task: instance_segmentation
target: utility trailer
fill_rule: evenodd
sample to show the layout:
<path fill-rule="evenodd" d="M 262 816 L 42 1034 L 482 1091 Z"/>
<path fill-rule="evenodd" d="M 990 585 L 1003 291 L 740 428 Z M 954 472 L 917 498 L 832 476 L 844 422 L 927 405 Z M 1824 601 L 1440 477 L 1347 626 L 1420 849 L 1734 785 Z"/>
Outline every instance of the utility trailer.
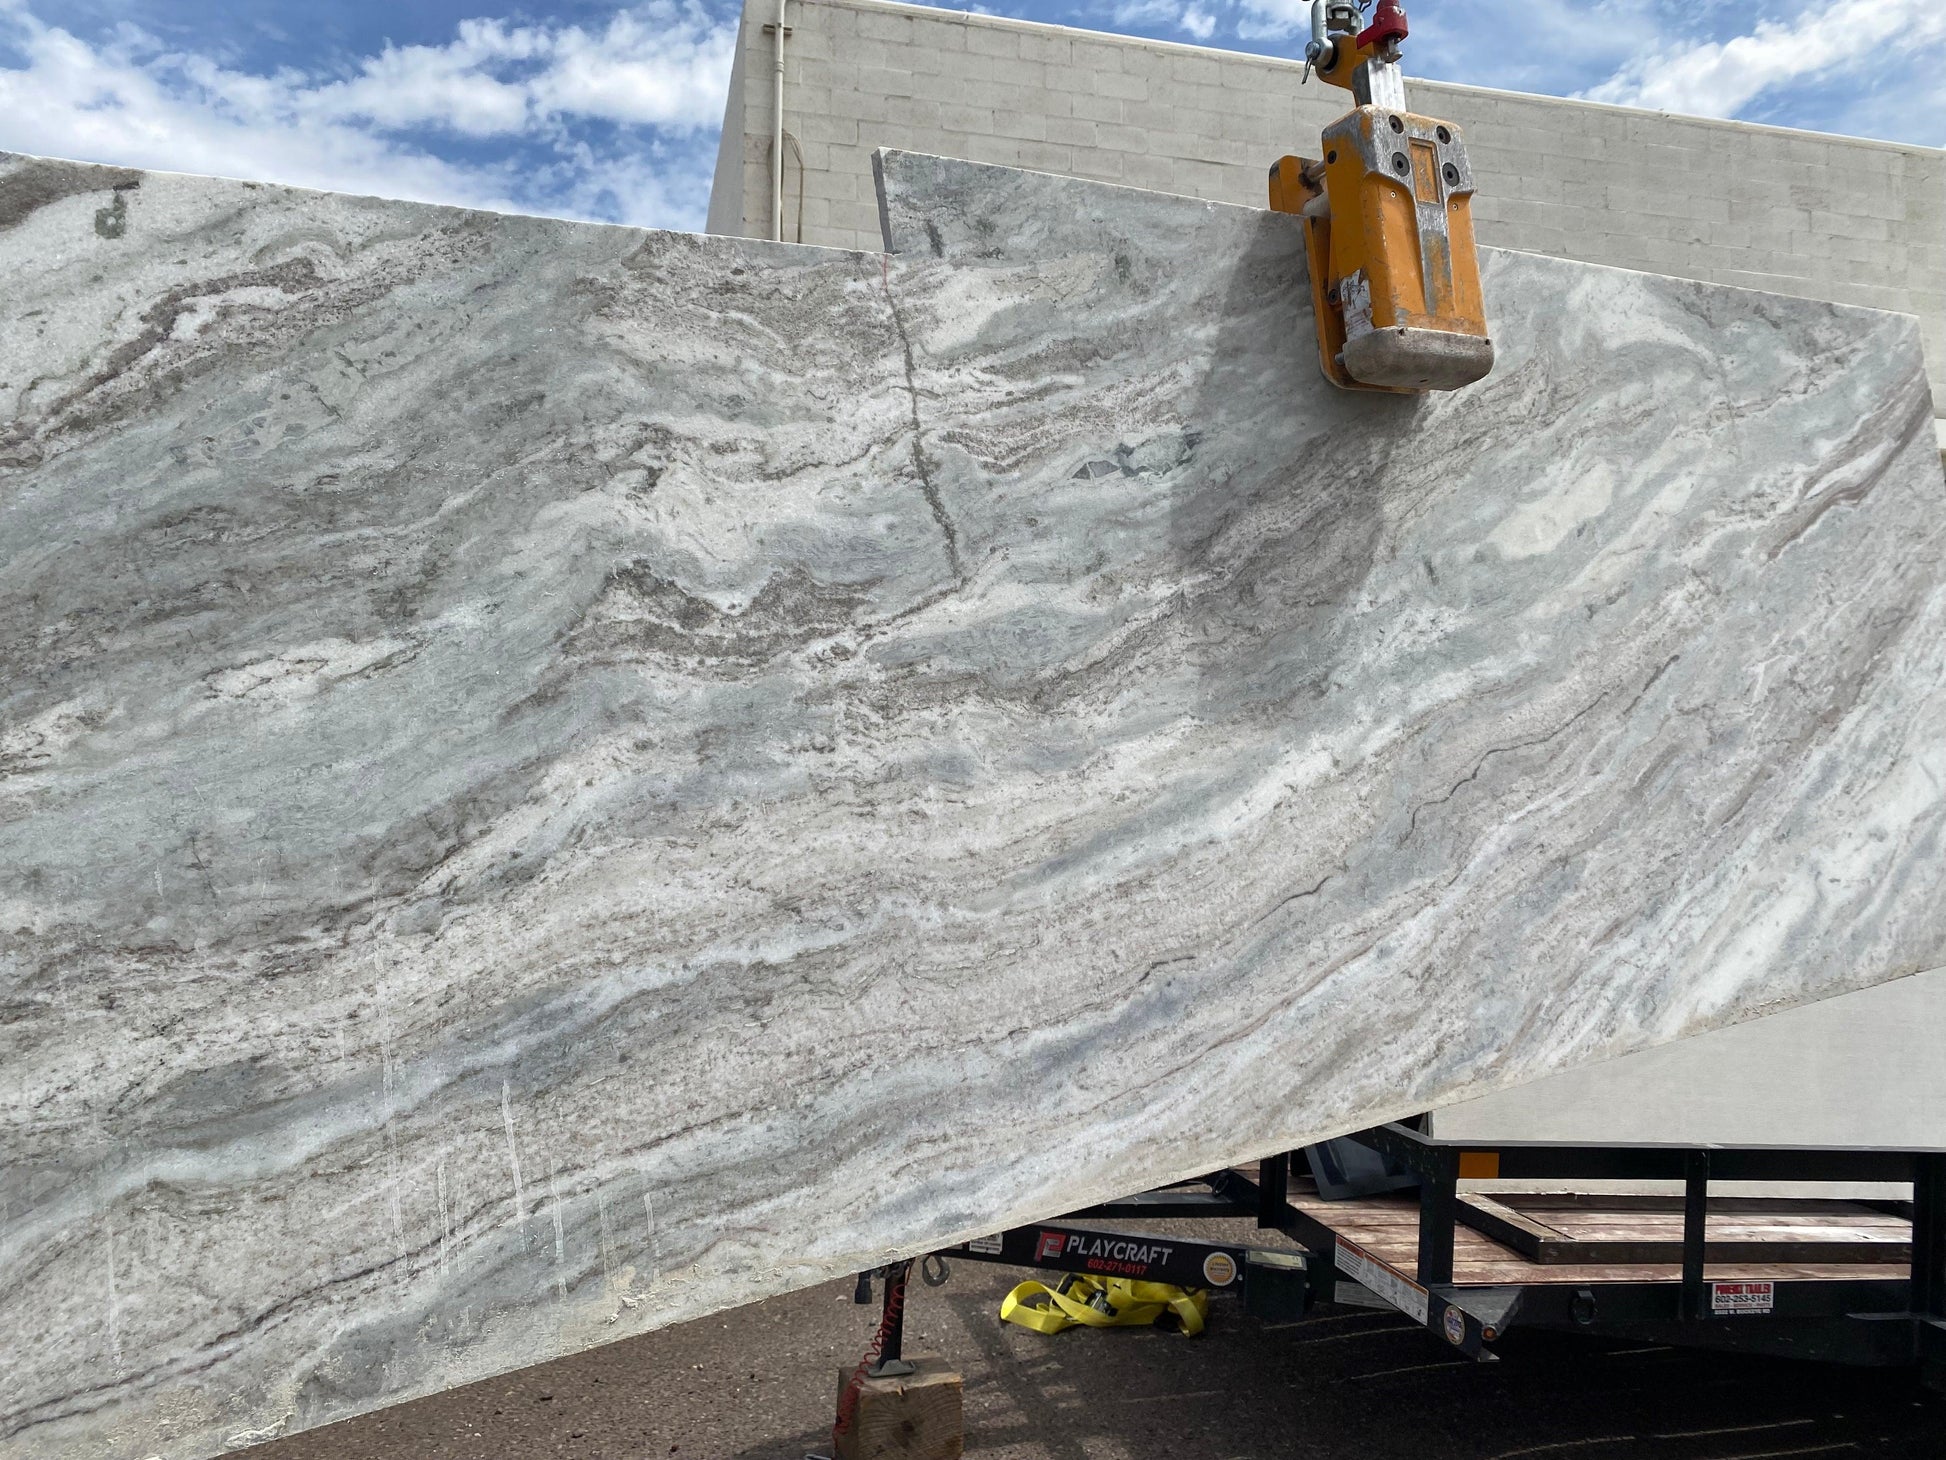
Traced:
<path fill-rule="evenodd" d="M 1932 1388 L 1946 1388 L 1946 1152 L 1451 1141 L 1394 1122 L 1349 1138 L 1416 1189 L 1327 1200 L 1299 1152 L 1087 1209 L 942 1250 L 944 1256 L 1053 1271 L 1134 1278 L 1239 1295 L 1248 1311 L 1281 1321 L 1340 1296 L 1340 1282 L 1354 1283 L 1471 1358 L 1491 1362 L 1494 1343 L 1516 1326 L 1863 1365 L 1917 1366 Z M 1910 1184 L 1911 1200 L 1888 1202 L 1710 1196 L 1713 1181 Z M 1294 1248 L 1187 1239 L 1096 1225 L 1122 1219 L 1247 1218 L 1292 1240 Z M 1549 1183 L 1681 1181 L 1682 1196 L 1485 1197 L 1459 1189 L 1463 1181 L 1497 1178 Z M 885 1358 L 899 1353 L 895 1313 Z"/>

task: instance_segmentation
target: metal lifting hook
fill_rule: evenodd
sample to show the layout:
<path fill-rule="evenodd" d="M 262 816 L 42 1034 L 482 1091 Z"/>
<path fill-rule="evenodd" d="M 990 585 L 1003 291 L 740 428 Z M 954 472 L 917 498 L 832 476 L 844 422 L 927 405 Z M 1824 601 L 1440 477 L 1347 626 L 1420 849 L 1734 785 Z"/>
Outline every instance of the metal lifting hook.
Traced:
<path fill-rule="evenodd" d="M 1491 372 L 1494 352 L 1487 329 L 1470 208 L 1474 181 L 1458 126 L 1410 111 L 1399 53 L 1409 30 L 1400 0 L 1313 0 L 1304 73 L 1352 93 L 1354 110 L 1322 130 L 1323 158 L 1282 157 L 1269 171 L 1269 206 L 1303 218 L 1321 370 L 1332 383 L 1346 389 L 1411 393 L 1462 388 Z"/>

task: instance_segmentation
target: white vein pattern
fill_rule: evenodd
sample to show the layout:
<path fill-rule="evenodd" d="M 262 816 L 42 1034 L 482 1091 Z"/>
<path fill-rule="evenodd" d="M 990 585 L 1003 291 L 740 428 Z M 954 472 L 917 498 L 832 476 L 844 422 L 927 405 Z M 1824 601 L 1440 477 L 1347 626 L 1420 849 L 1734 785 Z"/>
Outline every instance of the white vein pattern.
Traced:
<path fill-rule="evenodd" d="M 609 228 L 13 157 L 0 165 L 0 1049 L 0 1457 L 199 1457 L 993 1229 L 1946 961 L 1946 511 L 1915 324 L 1899 317 L 1503 253 L 1486 261 L 1501 366 L 1481 387 L 1426 402 L 1339 395 L 1318 379 L 1288 219 L 933 159 L 887 158 L 888 257 Z"/>

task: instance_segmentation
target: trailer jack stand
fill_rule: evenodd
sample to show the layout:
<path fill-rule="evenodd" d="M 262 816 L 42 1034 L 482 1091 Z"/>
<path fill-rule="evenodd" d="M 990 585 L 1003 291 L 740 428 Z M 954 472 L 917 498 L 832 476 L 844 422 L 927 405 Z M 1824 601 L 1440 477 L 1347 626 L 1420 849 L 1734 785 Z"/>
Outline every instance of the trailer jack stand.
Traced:
<path fill-rule="evenodd" d="M 838 1460 L 953 1460 L 963 1452 L 961 1377 L 935 1357 L 908 1358 L 904 1352 L 904 1306 L 913 1263 L 908 1260 L 878 1270 L 884 1282 L 881 1322 L 865 1358 L 858 1366 L 838 1372 L 838 1415 L 833 1434 L 833 1451 Z M 864 1305 L 871 1301 L 871 1273 L 859 1277 L 853 1300 Z"/>
<path fill-rule="evenodd" d="M 865 1371 L 868 1378 L 901 1378 L 919 1371 L 905 1355 L 905 1286 L 913 1274 L 913 1262 L 896 1261 L 880 1270 L 885 1278 L 885 1303 L 880 1320 L 880 1330 L 885 1337 L 871 1368 Z M 866 1291 L 866 1302 L 872 1301 L 872 1278 L 860 1277 Z"/>

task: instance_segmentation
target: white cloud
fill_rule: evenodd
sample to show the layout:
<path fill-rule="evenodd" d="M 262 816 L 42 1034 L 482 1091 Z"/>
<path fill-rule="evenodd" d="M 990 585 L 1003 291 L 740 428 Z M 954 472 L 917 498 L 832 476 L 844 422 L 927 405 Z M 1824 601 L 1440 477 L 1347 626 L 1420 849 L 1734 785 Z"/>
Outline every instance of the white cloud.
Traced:
<path fill-rule="evenodd" d="M 634 11 L 620 11 L 598 35 L 579 28 L 510 27 L 494 19 L 462 21 L 455 40 L 444 46 L 391 47 L 364 62 L 355 78 L 302 91 L 297 99 L 303 112 L 333 120 L 368 119 L 381 126 L 442 125 L 479 137 L 527 130 L 540 121 L 560 117 L 587 117 L 623 123 L 696 128 L 720 123 L 735 37 L 734 24 L 714 24 L 703 11 L 660 0 Z"/>
<path fill-rule="evenodd" d="M 1679 38 L 1635 56 L 1609 79 L 1580 93 L 1589 99 L 1706 116 L 1733 117 L 1763 94 L 1813 79 L 1828 85 L 1850 84 L 1840 79 L 1886 60 L 1903 69 L 1912 66 L 1924 50 L 1946 43 L 1946 11 L 1934 0 L 1837 0 L 1808 9 L 1791 22 L 1761 20 L 1751 32 L 1725 41 L 1700 43 Z"/>
<path fill-rule="evenodd" d="M 23 64 L 0 64 L 0 147 L 33 153 L 511 210 L 556 212 L 658 226 L 700 226 L 735 41 L 735 27 L 682 0 L 658 0 L 615 14 L 602 29 L 510 25 L 490 19 L 464 21 L 447 45 L 390 47 L 334 75 L 285 68 L 264 75 L 235 69 L 206 54 L 170 48 L 130 26 L 95 44 L 36 18 L 24 0 L 0 0 L 0 40 Z"/>
<path fill-rule="evenodd" d="M 1511 7 L 1506 0 L 1439 0 L 1438 5 L 1407 2 L 1412 32 L 1405 48 L 1407 74 L 1485 85 L 1559 93 L 1606 75 L 1659 32 L 1662 13 L 1674 0 L 1521 0 Z M 1269 43 L 1285 54 L 1298 54 L 1309 24 L 1310 0 L 1202 0 L 1219 11 L 1226 5 L 1236 14 L 1235 32 L 1246 41 Z"/>
<path fill-rule="evenodd" d="M 1309 30 L 1310 0 L 1241 0 L 1237 29 L 1239 36 L 1247 40 L 1256 40 L 1290 37 Z"/>
<path fill-rule="evenodd" d="M 1216 26 L 1215 18 L 1206 12 L 1191 6 L 1183 10 L 1177 23 L 1180 29 L 1200 41 L 1207 41 L 1214 33 Z"/>
<path fill-rule="evenodd" d="M 1404 56 L 1408 75 L 1705 115 L 1733 116 L 1939 146 L 1946 136 L 1946 0 L 1764 0 L 1765 20 L 1752 22 L 1749 0 L 1518 0 L 1439 0 L 1438 5 L 1408 2 L 1413 31 Z M 1308 0 L 1184 0 L 1213 15 L 1245 44 L 1288 55 L 1295 53 L 1308 17 Z M 1167 8 L 1163 0 L 1132 0 L 1123 9 Z"/>
<path fill-rule="evenodd" d="M 1179 9 L 1174 0 L 1123 0 L 1113 8 L 1113 23 L 1119 27 L 1149 27 L 1171 23 Z"/>
<path fill-rule="evenodd" d="M 1664 34 L 1672 0 L 1525 0 L 1513 11 L 1501 0 L 1449 0 L 1440 6 L 1409 7 L 1414 31 L 1406 47 L 1408 72 L 1477 85 L 1560 94 L 1604 76 Z"/>
<path fill-rule="evenodd" d="M 1176 29 L 1200 42 L 1209 41 L 1217 27 L 1216 17 L 1196 3 L 1182 4 L 1180 0 L 1123 0 L 1112 11 L 1116 26 L 1151 29 L 1165 27 Z"/>

